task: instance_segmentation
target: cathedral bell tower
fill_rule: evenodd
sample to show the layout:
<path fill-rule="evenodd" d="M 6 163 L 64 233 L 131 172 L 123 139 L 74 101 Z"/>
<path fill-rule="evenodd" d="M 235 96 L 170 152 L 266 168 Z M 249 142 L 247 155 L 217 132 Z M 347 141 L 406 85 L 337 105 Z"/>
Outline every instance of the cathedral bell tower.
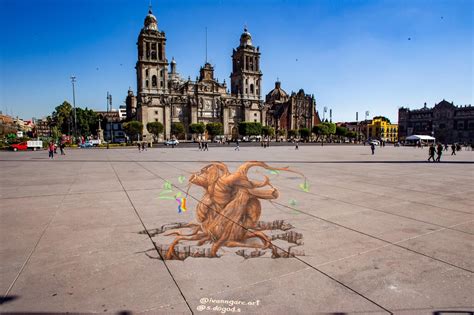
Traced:
<path fill-rule="evenodd" d="M 262 84 L 261 81 L 262 73 L 260 70 L 260 56 L 259 47 L 253 47 L 251 35 L 245 28 L 240 38 L 240 46 L 233 50 L 232 58 L 233 64 L 233 69 L 230 77 L 231 79 L 231 93 L 241 97 L 244 99 L 255 100 L 260 100 L 261 96 L 261 88 Z"/>
<path fill-rule="evenodd" d="M 168 77 L 168 62 L 166 58 L 165 49 L 166 38 L 164 31 L 158 31 L 157 18 L 153 15 L 151 5 L 149 11 L 144 21 L 144 26 L 140 32 L 137 43 L 138 49 L 138 60 L 136 64 L 137 78 L 137 95 L 156 94 L 162 94 L 166 92 Z"/>

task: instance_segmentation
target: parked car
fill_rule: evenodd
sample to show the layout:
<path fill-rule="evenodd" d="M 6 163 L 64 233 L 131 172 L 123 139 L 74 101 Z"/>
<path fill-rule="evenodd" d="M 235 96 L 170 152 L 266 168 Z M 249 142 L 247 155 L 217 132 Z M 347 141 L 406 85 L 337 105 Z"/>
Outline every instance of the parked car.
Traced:
<path fill-rule="evenodd" d="M 10 147 L 13 151 L 25 151 L 29 149 L 36 151 L 36 150 L 41 149 L 42 149 L 43 145 L 43 142 L 39 140 L 40 141 L 35 140 L 31 140 L 29 141 L 16 144 L 12 144 Z"/>
<path fill-rule="evenodd" d="M 26 142 L 22 142 L 22 143 L 13 144 L 9 147 L 14 151 L 26 151 L 28 149 L 27 144 Z"/>
<path fill-rule="evenodd" d="M 173 140 L 167 140 L 164 144 L 168 146 L 169 145 L 178 145 L 179 143 L 179 141 L 175 139 L 171 139 Z"/>
<path fill-rule="evenodd" d="M 90 143 L 94 146 L 99 146 L 101 144 L 101 140 L 99 139 L 92 139 L 88 141 Z"/>
<path fill-rule="evenodd" d="M 87 141 L 79 145 L 80 148 L 89 148 L 94 146 L 95 145 L 91 142 Z"/>
<path fill-rule="evenodd" d="M 368 141 L 369 146 L 370 144 L 374 144 L 375 146 L 379 146 L 380 145 L 380 141 L 376 140 L 372 140 Z"/>

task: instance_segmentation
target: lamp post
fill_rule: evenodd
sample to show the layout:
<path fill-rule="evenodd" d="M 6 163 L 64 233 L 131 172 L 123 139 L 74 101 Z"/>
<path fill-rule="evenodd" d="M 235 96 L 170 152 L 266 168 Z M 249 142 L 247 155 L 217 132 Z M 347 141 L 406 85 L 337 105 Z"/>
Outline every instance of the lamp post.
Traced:
<path fill-rule="evenodd" d="M 77 118 L 76 114 L 75 97 L 75 86 L 76 78 L 73 74 L 71 77 L 72 86 L 73 90 L 73 98 L 74 116 L 74 135 L 77 139 Z"/>
<path fill-rule="evenodd" d="M 369 140 L 369 129 L 368 118 L 370 113 L 368 112 L 370 111 L 366 111 L 365 113 L 365 117 L 367 132 L 367 136 L 366 140 Z"/>

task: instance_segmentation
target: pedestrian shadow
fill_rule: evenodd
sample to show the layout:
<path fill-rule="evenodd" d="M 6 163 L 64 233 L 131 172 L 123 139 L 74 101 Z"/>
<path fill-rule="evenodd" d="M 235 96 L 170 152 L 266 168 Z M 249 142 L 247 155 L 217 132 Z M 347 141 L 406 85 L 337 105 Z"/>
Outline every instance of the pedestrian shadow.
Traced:
<path fill-rule="evenodd" d="M 19 296 L 15 295 L 8 295 L 6 296 L 0 296 L 0 305 L 7 304 L 5 303 L 11 302 L 19 298 Z"/>

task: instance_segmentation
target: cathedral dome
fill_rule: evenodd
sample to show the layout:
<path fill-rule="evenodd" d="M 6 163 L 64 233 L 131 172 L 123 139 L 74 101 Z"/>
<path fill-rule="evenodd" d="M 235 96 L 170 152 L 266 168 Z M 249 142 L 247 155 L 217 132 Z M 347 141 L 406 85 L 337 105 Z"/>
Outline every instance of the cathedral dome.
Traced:
<path fill-rule="evenodd" d="M 148 14 L 145 19 L 144 22 L 144 29 L 147 30 L 153 30 L 157 31 L 158 30 L 157 21 L 156 17 L 153 14 L 151 9 L 150 7 Z"/>
<path fill-rule="evenodd" d="M 286 102 L 288 99 L 288 95 L 281 87 L 281 83 L 278 81 L 276 81 L 275 84 L 275 88 L 267 94 L 266 98 L 267 102 Z"/>
<path fill-rule="evenodd" d="M 242 34 L 240 38 L 240 45 L 243 46 L 252 46 L 251 35 L 248 31 L 247 28 L 244 28 L 244 32 Z"/>

